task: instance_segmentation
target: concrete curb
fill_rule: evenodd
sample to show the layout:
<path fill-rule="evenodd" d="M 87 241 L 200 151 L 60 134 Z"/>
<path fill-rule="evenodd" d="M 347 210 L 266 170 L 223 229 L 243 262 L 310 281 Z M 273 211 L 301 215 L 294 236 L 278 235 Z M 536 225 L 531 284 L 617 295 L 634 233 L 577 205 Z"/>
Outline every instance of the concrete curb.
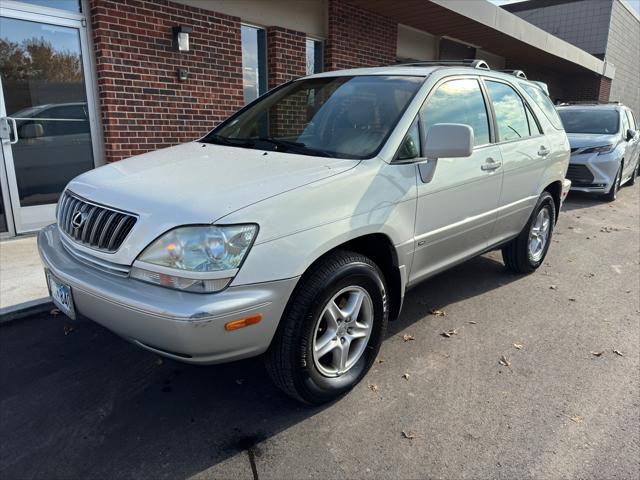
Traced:
<path fill-rule="evenodd" d="M 53 305 L 49 296 L 42 298 L 25 302 L 0 309 L 0 325 L 34 314 L 47 311 L 53 308 Z"/>

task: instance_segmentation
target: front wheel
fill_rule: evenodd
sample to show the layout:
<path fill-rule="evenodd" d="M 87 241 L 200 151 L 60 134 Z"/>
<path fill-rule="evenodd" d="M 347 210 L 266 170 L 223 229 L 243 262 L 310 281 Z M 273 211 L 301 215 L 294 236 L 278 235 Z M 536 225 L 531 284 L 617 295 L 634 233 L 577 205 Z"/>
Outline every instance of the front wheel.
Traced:
<path fill-rule="evenodd" d="M 610 189 L 608 193 L 603 195 L 603 199 L 608 202 L 612 202 L 617 199 L 617 195 L 621 184 L 622 177 L 623 165 L 621 164 L 616 174 L 616 176 Z"/>
<path fill-rule="evenodd" d="M 318 404 L 330 401 L 349 391 L 366 375 L 376 357 L 385 332 L 388 318 L 388 306 L 386 286 L 383 275 L 377 266 L 368 258 L 358 253 L 347 251 L 337 251 L 322 259 L 305 274 L 293 294 L 266 357 L 267 370 L 274 383 L 286 393 L 305 403 Z"/>
<path fill-rule="evenodd" d="M 627 185 L 632 187 L 635 183 L 640 170 L 640 156 L 633 171 L 631 178 L 628 180 Z"/>
<path fill-rule="evenodd" d="M 556 216 L 555 204 L 552 196 L 546 190 L 539 198 L 529 220 L 519 235 L 502 249 L 503 260 L 508 269 L 516 273 L 528 273 L 538 268 L 542 263 L 548 251 L 551 242 Z"/>

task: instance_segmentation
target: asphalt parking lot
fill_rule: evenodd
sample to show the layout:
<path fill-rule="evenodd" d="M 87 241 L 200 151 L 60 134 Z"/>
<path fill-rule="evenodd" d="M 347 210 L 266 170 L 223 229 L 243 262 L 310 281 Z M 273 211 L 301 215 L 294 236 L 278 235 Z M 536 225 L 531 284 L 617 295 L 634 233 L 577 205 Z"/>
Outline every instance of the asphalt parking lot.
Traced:
<path fill-rule="evenodd" d="M 4 479 L 149 478 L 445 478 L 449 479 L 524 478 L 638 479 L 640 472 L 640 224 L 639 186 L 624 189 L 612 205 L 587 196 L 572 194 L 566 203 L 545 266 L 529 277 L 506 274 L 498 252 L 487 254 L 428 281 L 409 293 L 401 319 L 391 324 L 380 358 L 365 380 L 348 396 L 321 409 L 302 406 L 278 391 L 269 381 L 259 359 L 212 367 L 195 367 L 159 359 L 90 322 L 73 322 L 60 315 L 43 314 L 0 326 L 0 477 Z M 457 329 L 448 339 L 441 332 Z"/>

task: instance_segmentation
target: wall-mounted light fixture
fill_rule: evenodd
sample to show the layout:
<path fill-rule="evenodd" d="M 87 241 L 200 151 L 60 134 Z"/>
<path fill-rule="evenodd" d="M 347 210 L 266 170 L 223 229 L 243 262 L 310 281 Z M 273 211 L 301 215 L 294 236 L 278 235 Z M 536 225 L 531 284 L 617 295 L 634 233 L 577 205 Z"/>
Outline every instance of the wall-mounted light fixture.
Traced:
<path fill-rule="evenodd" d="M 173 45 L 175 50 L 181 52 L 189 52 L 189 34 L 193 31 L 192 27 L 186 26 L 174 26 L 172 30 L 173 30 Z"/>

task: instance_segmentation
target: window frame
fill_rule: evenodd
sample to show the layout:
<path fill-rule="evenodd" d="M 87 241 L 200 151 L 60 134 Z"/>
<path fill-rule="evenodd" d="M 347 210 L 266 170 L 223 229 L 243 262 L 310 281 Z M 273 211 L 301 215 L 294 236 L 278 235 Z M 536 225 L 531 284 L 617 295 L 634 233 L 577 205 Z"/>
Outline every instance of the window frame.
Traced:
<path fill-rule="evenodd" d="M 532 108 L 519 90 L 517 86 L 503 79 L 485 75 L 481 75 L 481 81 L 485 87 L 492 114 L 496 134 L 495 139 L 495 144 L 498 145 L 505 144 L 532 139 L 545 136 L 545 133 L 540 122 Z M 531 132 L 528 116 L 526 114 L 527 109 L 533 117 L 538 127 L 538 133 L 535 135 L 530 135 L 526 137 L 502 141 L 500 138 L 496 115 L 491 98 L 489 94 L 488 88 L 484 82 L 490 81 L 504 84 L 512 88 L 522 101 L 525 109 L 525 117 L 527 118 L 527 124 L 529 127 L 529 131 Z"/>
<path fill-rule="evenodd" d="M 421 135 L 420 137 L 422 141 L 421 149 L 423 153 L 424 145 L 427 133 L 424 128 L 424 123 L 422 119 L 428 103 L 440 86 L 451 81 L 460 80 L 475 80 L 477 83 L 483 98 L 487 118 L 489 133 L 489 142 L 474 146 L 473 150 L 480 149 L 495 144 L 496 134 L 495 126 L 493 118 L 494 113 L 489 107 L 488 101 L 489 99 L 488 94 L 481 80 L 480 75 L 456 74 L 443 77 L 432 87 L 426 96 L 421 105 L 418 112 L 418 116 L 420 121 Z M 409 131 L 409 129 L 403 137 L 403 141 Z"/>
<path fill-rule="evenodd" d="M 268 84 L 269 80 L 268 75 L 268 51 L 267 28 L 263 26 L 245 22 L 241 22 L 240 25 L 241 31 L 243 26 L 257 30 L 257 51 L 258 73 L 257 77 L 258 89 L 258 94 L 255 100 L 259 98 L 269 91 Z M 242 69 L 244 69 L 244 58 L 242 50 L 242 31 L 240 40 L 241 46 L 241 59 Z M 243 88 L 243 102 L 247 102 L 244 96 L 244 77 L 242 82 Z M 254 102 L 252 101 L 244 104 L 247 105 Z"/>

